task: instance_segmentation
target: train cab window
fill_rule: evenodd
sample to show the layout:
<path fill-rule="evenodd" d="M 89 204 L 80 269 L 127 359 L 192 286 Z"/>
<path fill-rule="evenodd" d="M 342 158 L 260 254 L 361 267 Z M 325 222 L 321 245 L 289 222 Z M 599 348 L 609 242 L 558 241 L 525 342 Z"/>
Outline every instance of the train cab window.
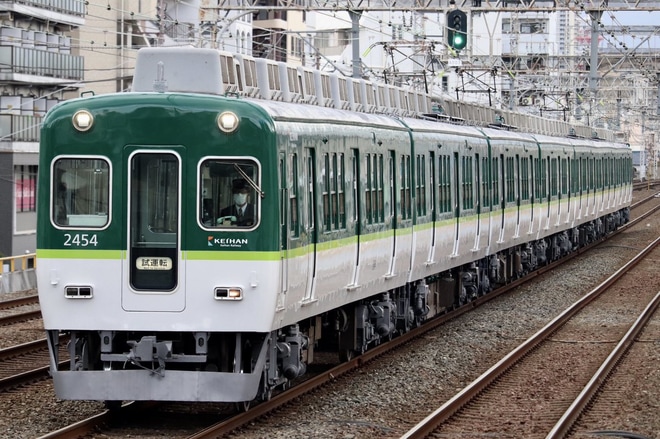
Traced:
<path fill-rule="evenodd" d="M 51 217 L 54 224 L 61 227 L 68 227 L 101 228 L 107 226 L 109 219 L 110 177 L 109 166 L 108 162 L 102 159 L 84 157 L 86 158 L 61 158 L 55 161 L 53 166 L 51 186 L 52 196 L 52 205 Z"/>
<path fill-rule="evenodd" d="M 259 223 L 259 202 L 262 191 L 259 185 L 259 167 L 255 162 L 248 160 L 222 159 L 208 159 L 201 163 L 199 171 L 199 222 L 206 227 L 213 228 L 253 228 Z"/>

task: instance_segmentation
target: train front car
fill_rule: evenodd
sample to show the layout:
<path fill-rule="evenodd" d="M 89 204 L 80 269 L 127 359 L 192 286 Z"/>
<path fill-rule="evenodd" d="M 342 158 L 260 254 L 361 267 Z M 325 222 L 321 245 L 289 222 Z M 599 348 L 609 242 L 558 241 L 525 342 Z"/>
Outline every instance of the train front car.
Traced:
<path fill-rule="evenodd" d="M 43 124 L 40 156 L 38 246 L 39 269 L 38 273 L 39 297 L 51 352 L 51 369 L 58 398 L 104 400 L 250 401 L 259 395 L 263 378 L 273 387 L 279 378 L 277 368 L 266 378 L 264 373 L 273 325 L 276 296 L 272 291 L 280 284 L 278 200 L 275 138 L 272 121 L 264 111 L 244 100 L 220 96 L 215 85 L 220 75 L 216 52 L 208 51 L 208 57 L 181 60 L 176 53 L 168 60 L 167 51 L 138 63 L 133 92 L 77 99 L 63 103 L 49 112 Z M 302 337 L 288 332 L 278 347 L 294 352 L 288 370 L 296 370 L 296 346 L 302 345 Z M 182 66 L 200 72 L 194 84 L 185 83 L 173 70 Z M 60 357 L 70 358 L 69 366 L 58 371 Z"/>

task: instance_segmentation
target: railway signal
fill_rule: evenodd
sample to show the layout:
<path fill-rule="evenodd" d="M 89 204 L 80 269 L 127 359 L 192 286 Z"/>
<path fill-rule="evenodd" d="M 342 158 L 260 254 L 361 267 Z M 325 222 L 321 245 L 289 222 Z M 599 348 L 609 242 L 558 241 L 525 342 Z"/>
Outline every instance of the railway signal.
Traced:
<path fill-rule="evenodd" d="M 467 17 L 466 13 L 458 9 L 453 9 L 447 16 L 447 45 L 457 51 L 459 51 L 465 48 L 467 44 Z"/>

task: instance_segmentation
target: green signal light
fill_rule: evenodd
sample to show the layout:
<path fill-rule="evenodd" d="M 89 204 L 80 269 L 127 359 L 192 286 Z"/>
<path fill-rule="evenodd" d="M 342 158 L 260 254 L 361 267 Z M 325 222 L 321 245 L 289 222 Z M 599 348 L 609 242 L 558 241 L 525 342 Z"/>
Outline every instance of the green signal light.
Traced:
<path fill-rule="evenodd" d="M 465 48 L 467 44 L 467 39 L 465 34 L 463 33 L 458 31 L 454 31 L 452 36 L 451 37 L 451 43 L 450 45 L 453 49 L 457 50 L 461 50 Z"/>

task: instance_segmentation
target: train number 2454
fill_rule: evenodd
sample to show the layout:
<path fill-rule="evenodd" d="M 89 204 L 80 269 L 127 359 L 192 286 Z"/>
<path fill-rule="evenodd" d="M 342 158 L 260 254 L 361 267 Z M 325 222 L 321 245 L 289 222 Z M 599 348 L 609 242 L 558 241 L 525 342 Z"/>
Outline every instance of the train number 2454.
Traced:
<path fill-rule="evenodd" d="M 84 247 L 91 246 L 97 246 L 98 243 L 96 234 L 89 234 L 85 233 L 81 234 L 69 234 L 64 234 L 65 240 L 63 245 L 66 246 Z"/>

